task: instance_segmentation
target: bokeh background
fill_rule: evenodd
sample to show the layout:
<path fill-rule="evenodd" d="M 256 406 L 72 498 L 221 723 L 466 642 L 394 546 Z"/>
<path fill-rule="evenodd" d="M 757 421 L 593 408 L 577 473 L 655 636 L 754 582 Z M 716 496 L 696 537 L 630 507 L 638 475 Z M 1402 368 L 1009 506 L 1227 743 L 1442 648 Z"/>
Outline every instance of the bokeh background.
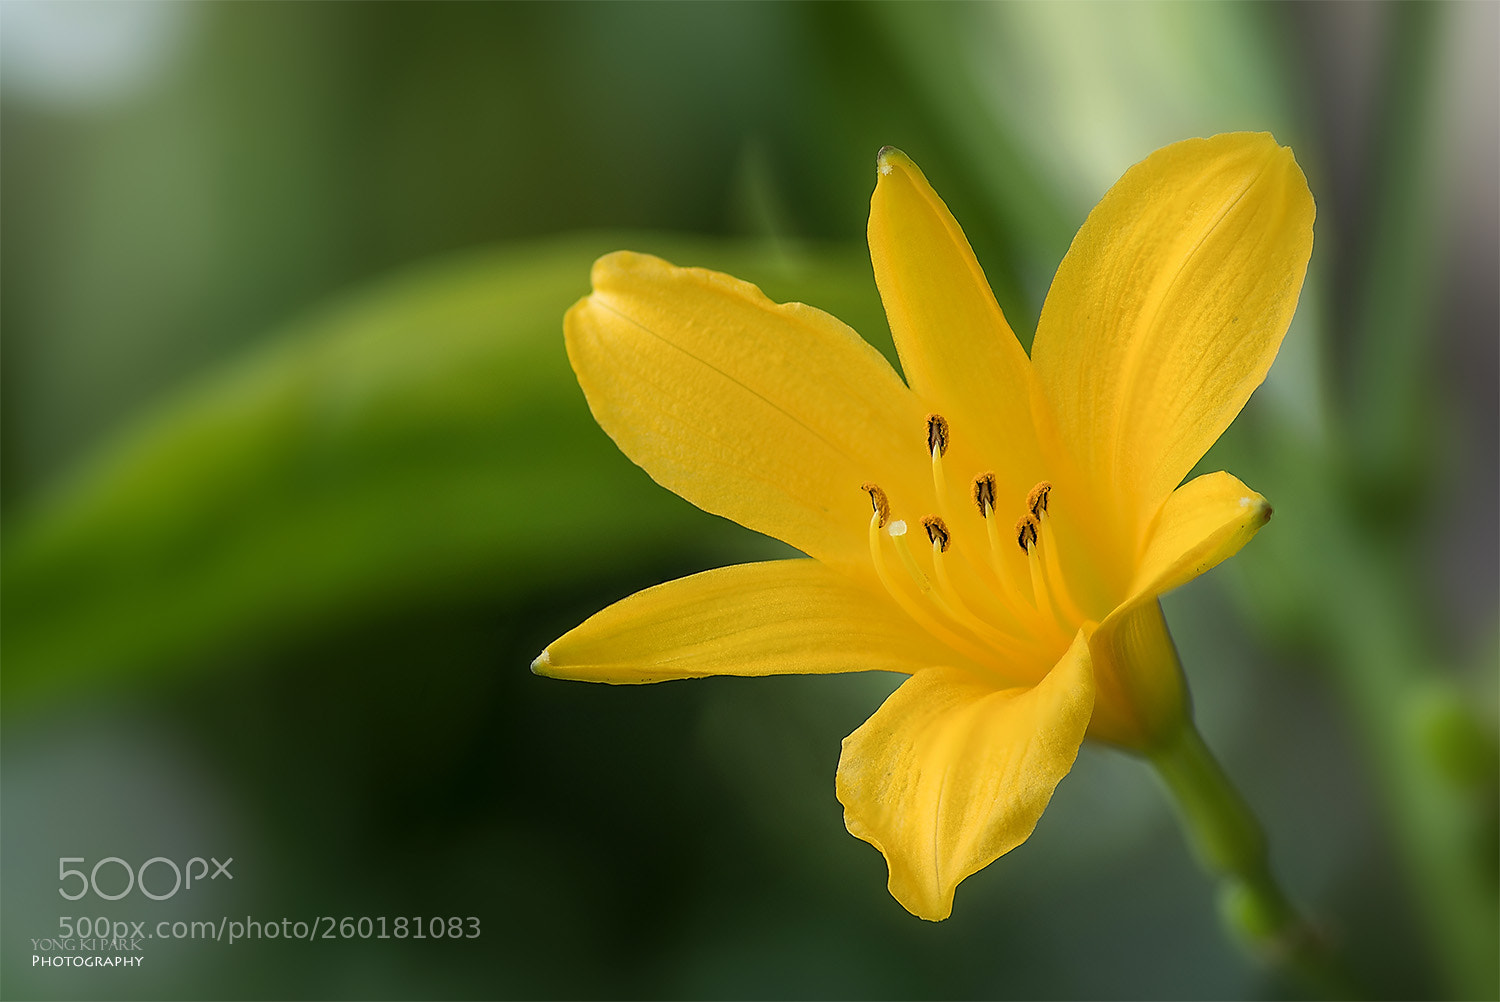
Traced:
<path fill-rule="evenodd" d="M 1166 599 L 1206 737 L 1265 822 L 1281 878 L 1377 998 L 1496 997 L 1497 420 L 1497 35 L 1496 4 L 62 4 L 0 4 L 4 619 L 1 992 L 8 998 L 1284 998 L 1304 992 L 1229 944 L 1163 794 L 1140 761 L 1088 746 L 1028 844 L 963 884 L 952 920 L 926 925 L 889 899 L 879 854 L 845 834 L 832 783 L 840 743 L 895 683 L 880 675 L 687 682 L 620 689 L 537 679 L 527 665 L 546 644 L 600 607 L 649 583 L 784 549 L 660 491 L 595 428 L 562 353 L 561 320 L 597 255 L 623 246 L 728 271 L 833 312 L 890 349 L 862 240 L 877 148 L 895 143 L 917 159 L 964 226 L 1015 328 L 1028 338 L 1051 275 L 1085 213 L 1126 166 L 1177 138 L 1264 129 L 1295 150 L 1318 202 L 1316 250 L 1298 316 L 1270 378 L 1203 466 L 1230 469 L 1276 504 L 1276 520 L 1237 559 Z M 479 938 L 143 943 L 144 966 L 124 972 L 33 968 L 34 944 L 80 913 L 125 921 L 476 916 Z M 59 898 L 58 858 L 233 857 L 232 875 L 162 901 Z"/>

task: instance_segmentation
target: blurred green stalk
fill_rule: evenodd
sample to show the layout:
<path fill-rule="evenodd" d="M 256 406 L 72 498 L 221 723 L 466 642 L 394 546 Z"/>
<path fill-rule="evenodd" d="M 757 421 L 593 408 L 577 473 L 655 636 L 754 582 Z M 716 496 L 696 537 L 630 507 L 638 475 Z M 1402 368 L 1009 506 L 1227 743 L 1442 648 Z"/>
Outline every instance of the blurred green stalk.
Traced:
<path fill-rule="evenodd" d="M 1226 928 L 1259 959 L 1289 973 L 1326 998 L 1359 998 L 1364 994 L 1333 958 L 1315 927 L 1302 918 L 1283 892 L 1270 869 L 1265 836 L 1256 817 L 1213 756 L 1190 720 L 1169 741 L 1150 752 L 1150 761 L 1170 793 L 1199 864 L 1218 882 L 1219 910 Z"/>

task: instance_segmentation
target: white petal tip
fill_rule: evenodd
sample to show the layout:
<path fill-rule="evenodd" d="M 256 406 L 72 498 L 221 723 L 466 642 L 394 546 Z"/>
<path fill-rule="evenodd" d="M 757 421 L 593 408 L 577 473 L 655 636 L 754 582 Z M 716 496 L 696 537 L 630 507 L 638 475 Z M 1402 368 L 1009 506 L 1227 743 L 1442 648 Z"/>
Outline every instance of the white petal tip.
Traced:
<path fill-rule="evenodd" d="M 549 650 L 545 650 L 531 663 L 531 670 L 534 674 L 545 675 L 547 671 L 551 667 L 550 654 Z"/>
<path fill-rule="evenodd" d="M 1263 497 L 1240 497 L 1239 504 L 1242 509 L 1254 509 L 1254 517 L 1258 518 L 1261 525 L 1269 521 L 1273 510 Z"/>

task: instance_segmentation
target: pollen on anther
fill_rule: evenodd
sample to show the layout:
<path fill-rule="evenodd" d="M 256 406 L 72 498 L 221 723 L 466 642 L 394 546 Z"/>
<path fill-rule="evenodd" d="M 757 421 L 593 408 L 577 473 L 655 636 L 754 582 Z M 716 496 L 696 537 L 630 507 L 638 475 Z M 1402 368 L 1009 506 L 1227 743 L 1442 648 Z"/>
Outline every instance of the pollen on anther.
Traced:
<path fill-rule="evenodd" d="M 923 524 L 925 528 L 930 542 L 937 546 L 940 552 L 946 552 L 950 542 L 950 535 L 942 519 L 936 516 L 928 516 L 923 519 Z"/>
<path fill-rule="evenodd" d="M 861 485 L 861 489 L 869 494 L 873 510 L 877 520 L 877 526 L 882 528 L 886 526 L 890 512 L 889 501 L 884 491 L 876 484 L 872 482 L 867 482 Z"/>
<path fill-rule="evenodd" d="M 927 415 L 927 427 L 928 451 L 936 457 L 942 457 L 946 452 L 949 441 L 949 429 L 948 422 L 940 415 L 935 413 Z"/>
<path fill-rule="evenodd" d="M 1027 503 L 1027 508 L 1030 513 L 1038 518 L 1047 510 L 1049 495 L 1053 485 L 1047 481 L 1040 481 L 1032 490 L 1028 496 Z"/>
<path fill-rule="evenodd" d="M 1036 545 L 1038 537 L 1038 522 L 1034 515 L 1025 515 L 1017 522 L 1016 527 L 1017 542 L 1023 552 L 1029 553 L 1032 547 Z"/>
<path fill-rule="evenodd" d="M 973 483 L 973 498 L 982 517 L 987 518 L 989 514 L 995 507 L 996 476 L 992 471 L 976 477 Z"/>

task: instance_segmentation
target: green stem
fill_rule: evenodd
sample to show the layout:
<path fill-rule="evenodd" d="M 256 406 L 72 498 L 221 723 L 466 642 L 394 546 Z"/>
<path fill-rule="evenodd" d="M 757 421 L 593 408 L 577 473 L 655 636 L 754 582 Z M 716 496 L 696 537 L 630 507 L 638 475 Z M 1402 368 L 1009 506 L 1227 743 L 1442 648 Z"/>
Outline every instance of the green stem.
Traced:
<path fill-rule="evenodd" d="M 1189 720 L 1170 738 L 1148 754 L 1151 762 L 1171 793 L 1192 848 L 1203 868 L 1217 881 L 1220 916 L 1234 937 L 1260 960 L 1289 971 L 1323 997 L 1356 998 L 1363 996 L 1351 978 L 1334 962 L 1317 930 L 1296 911 L 1271 872 L 1264 833 L 1253 812 L 1223 771 Z"/>

